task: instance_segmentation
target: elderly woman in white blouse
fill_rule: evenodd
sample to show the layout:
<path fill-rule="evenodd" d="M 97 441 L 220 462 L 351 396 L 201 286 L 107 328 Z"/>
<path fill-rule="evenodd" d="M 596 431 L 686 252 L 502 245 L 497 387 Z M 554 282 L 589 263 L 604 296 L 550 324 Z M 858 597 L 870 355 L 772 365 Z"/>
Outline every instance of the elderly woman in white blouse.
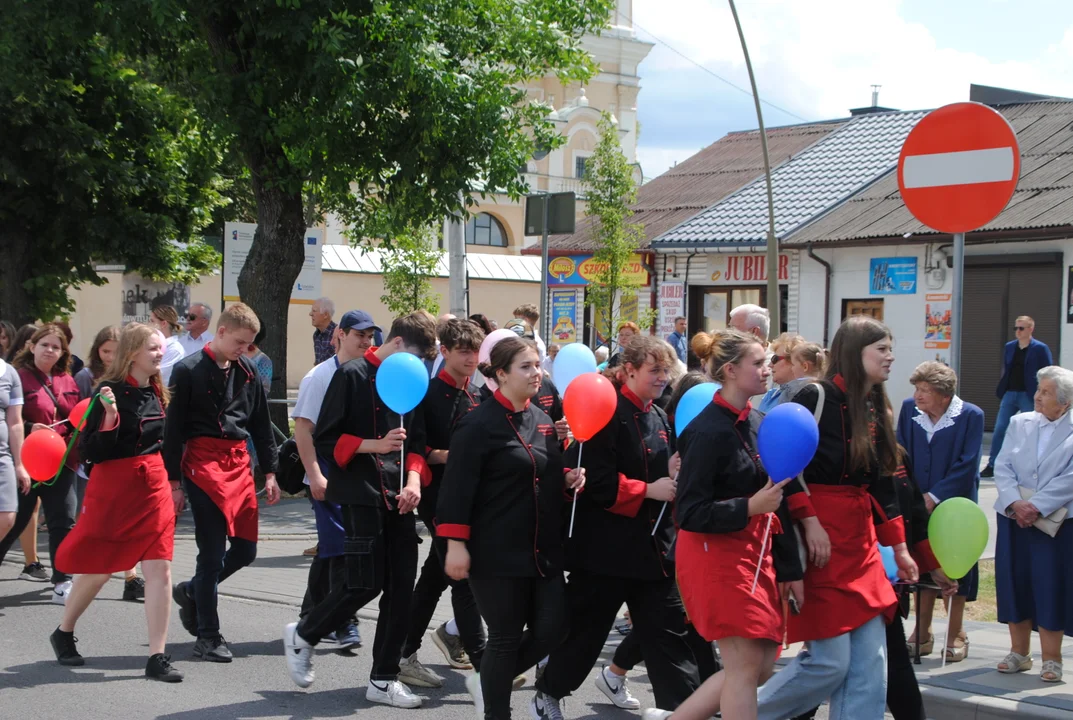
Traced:
<path fill-rule="evenodd" d="M 1073 422 L 1069 411 L 1073 398 L 1073 371 L 1050 365 L 1037 373 L 1039 384 L 1034 399 L 1034 412 L 1019 414 L 1012 419 L 1005 442 L 995 465 L 995 481 L 999 495 L 994 507 L 999 516 L 996 555 L 996 579 L 999 621 L 1008 624 L 1012 650 L 996 668 L 1002 673 L 1019 673 L 1033 668 L 1030 644 L 1032 630 L 1039 630 L 1043 664 L 1040 678 L 1045 682 L 1059 682 L 1062 677 L 1061 643 L 1065 634 L 1073 634 L 1073 538 L 1073 526 L 1069 515 L 1073 508 Z"/>

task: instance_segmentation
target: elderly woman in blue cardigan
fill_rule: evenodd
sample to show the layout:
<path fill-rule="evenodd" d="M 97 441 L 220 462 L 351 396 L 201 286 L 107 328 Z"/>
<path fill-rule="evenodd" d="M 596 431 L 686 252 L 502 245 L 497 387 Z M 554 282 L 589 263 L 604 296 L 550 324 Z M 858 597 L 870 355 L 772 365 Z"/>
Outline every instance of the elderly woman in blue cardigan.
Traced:
<path fill-rule="evenodd" d="M 915 388 L 914 396 L 903 402 L 897 428 L 898 443 L 908 451 L 913 473 L 922 492 L 929 514 L 941 501 L 960 496 L 977 502 L 985 416 L 980 408 L 956 396 L 957 378 L 953 370 L 941 363 L 932 361 L 917 366 L 910 379 Z M 948 645 L 945 650 L 947 662 L 959 662 L 968 656 L 969 644 L 962 622 L 966 601 L 975 601 L 978 588 L 978 569 L 976 565 L 959 583 L 958 593 L 951 601 L 949 622 Z M 924 590 L 920 596 L 920 629 L 925 634 L 921 641 L 921 654 L 931 653 L 934 643 L 931 624 L 937 591 Z"/>

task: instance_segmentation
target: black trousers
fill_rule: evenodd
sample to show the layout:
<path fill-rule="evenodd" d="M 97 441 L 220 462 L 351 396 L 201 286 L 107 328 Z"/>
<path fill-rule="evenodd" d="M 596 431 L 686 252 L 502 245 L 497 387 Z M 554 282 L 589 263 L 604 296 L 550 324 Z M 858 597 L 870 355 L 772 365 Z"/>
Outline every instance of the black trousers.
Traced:
<path fill-rule="evenodd" d="M 449 578 L 444 571 L 444 565 L 447 541 L 441 538 L 432 538 L 432 547 L 422 567 L 420 576 L 414 589 L 410 615 L 410 630 L 402 652 L 402 657 L 409 657 L 418 651 L 434 614 L 440 597 L 450 587 L 452 606 L 462 644 L 475 668 L 479 667 L 487 641 L 480 614 L 468 580 L 456 581 Z M 418 513 L 430 533 L 434 527 L 433 510 L 424 510 L 426 506 L 423 501 Z"/>
<path fill-rule="evenodd" d="M 926 720 L 926 714 L 921 694 L 907 645 L 902 616 L 896 615 L 895 619 L 886 627 L 887 651 L 887 707 L 894 720 Z M 813 720 L 818 708 L 799 716 L 794 720 Z"/>
<path fill-rule="evenodd" d="M 488 642 L 480 667 L 482 693 L 485 705 L 485 720 L 507 720 L 511 717 L 510 698 L 514 677 L 532 667 L 564 639 L 566 627 L 566 609 L 564 581 L 561 574 L 547 577 L 500 577 L 472 574 L 469 579 L 481 613 L 488 625 Z"/>
<path fill-rule="evenodd" d="M 70 575 L 61 571 L 55 567 L 56 552 L 60 544 L 74 526 L 78 503 L 75 484 L 76 473 L 65 467 L 53 485 L 31 485 L 30 493 L 18 495 L 19 502 L 14 526 L 0 542 L 0 563 L 5 558 L 6 554 L 30 522 L 39 498 L 41 502 L 48 531 L 49 552 L 52 565 L 51 583 L 58 583 L 71 579 Z"/>
<path fill-rule="evenodd" d="M 361 608 L 383 593 L 379 603 L 379 614 L 373 646 L 373 664 L 370 676 L 372 681 L 387 682 L 397 679 L 402 649 L 409 627 L 409 613 L 417 567 L 417 537 L 414 513 L 401 515 L 397 512 L 375 507 L 344 505 L 341 509 L 346 537 L 344 548 L 344 582 L 331 588 L 324 600 L 312 607 L 298 625 L 297 631 L 303 639 L 315 645 L 326 635 L 342 626 Z"/>
<path fill-rule="evenodd" d="M 687 640 L 692 648 L 697 664 L 700 684 L 722 669 L 711 644 L 702 638 L 691 624 L 687 624 Z M 623 670 L 628 671 L 644 661 L 643 651 L 638 634 L 631 631 L 623 639 L 617 648 L 613 658 L 614 665 Z"/>
<path fill-rule="evenodd" d="M 564 698 L 579 688 L 591 671 L 599 657 L 623 602 L 629 607 L 632 624 L 631 637 L 636 634 L 652 685 L 657 707 L 673 711 L 700 686 L 699 671 L 693 649 L 689 641 L 684 608 L 673 577 L 647 581 L 614 577 L 582 571 L 571 571 L 566 591 L 570 627 L 567 639 L 552 651 L 537 689 L 555 698 Z"/>

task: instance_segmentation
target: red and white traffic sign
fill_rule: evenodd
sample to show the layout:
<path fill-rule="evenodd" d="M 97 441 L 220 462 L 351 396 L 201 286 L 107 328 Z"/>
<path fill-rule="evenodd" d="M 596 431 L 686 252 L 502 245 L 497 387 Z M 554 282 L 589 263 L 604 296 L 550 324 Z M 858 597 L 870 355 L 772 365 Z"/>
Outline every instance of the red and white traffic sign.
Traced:
<path fill-rule="evenodd" d="M 902 198 L 910 212 L 925 225 L 940 232 L 961 233 L 979 229 L 991 221 L 1006 207 L 1017 185 L 1020 171 L 1020 155 L 1015 131 L 1003 115 L 985 104 L 963 102 L 945 106 L 931 112 L 918 122 L 904 142 L 898 162 L 898 183 Z"/>

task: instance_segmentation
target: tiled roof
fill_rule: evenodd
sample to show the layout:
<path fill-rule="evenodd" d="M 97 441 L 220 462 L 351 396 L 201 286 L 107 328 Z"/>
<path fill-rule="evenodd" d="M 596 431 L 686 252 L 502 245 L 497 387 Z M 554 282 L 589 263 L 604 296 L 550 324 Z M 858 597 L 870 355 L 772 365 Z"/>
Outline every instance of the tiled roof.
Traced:
<path fill-rule="evenodd" d="M 633 206 L 634 214 L 630 220 L 645 229 L 644 248 L 653 239 L 709 207 L 763 174 L 763 165 L 759 130 L 730 133 L 639 188 L 637 201 Z M 767 129 L 769 152 L 773 166 L 783 163 L 845 124 L 844 120 L 771 128 Z M 576 231 L 569 235 L 552 236 L 549 240 L 549 253 L 564 254 L 593 252 L 597 247 L 592 235 L 592 221 L 587 218 L 578 221 Z M 540 254 L 539 244 L 525 249 L 524 254 Z"/>
<path fill-rule="evenodd" d="M 467 253 L 467 265 L 469 279 L 527 282 L 541 282 L 541 265 L 539 257 L 525 257 L 514 255 L 498 255 L 478 253 Z M 381 256 L 378 250 L 365 251 L 345 245 L 325 245 L 322 249 L 322 270 L 327 271 L 375 274 L 381 273 Z M 449 277 L 448 257 L 445 251 L 441 257 L 436 272 L 437 277 Z"/>
<path fill-rule="evenodd" d="M 1010 122 L 1017 133 L 1022 159 L 1019 184 L 1007 208 L 981 231 L 996 231 L 1073 226 L 1073 102 L 1055 102 L 1046 101 L 1003 106 L 997 108 Z M 860 191 L 827 214 L 787 237 L 787 244 L 806 244 L 810 242 L 850 241 L 880 238 L 900 238 L 908 232 L 916 235 L 937 234 L 913 218 L 903 203 L 898 189 L 896 168 L 873 185 Z"/>
<path fill-rule="evenodd" d="M 773 170 L 776 235 L 784 237 L 895 167 L 903 140 L 925 111 L 870 114 L 854 118 L 812 146 Z M 652 243 L 657 247 L 691 247 L 764 244 L 767 233 L 768 217 L 765 179 L 760 176 L 744 187 L 706 210 L 657 237 Z"/>

